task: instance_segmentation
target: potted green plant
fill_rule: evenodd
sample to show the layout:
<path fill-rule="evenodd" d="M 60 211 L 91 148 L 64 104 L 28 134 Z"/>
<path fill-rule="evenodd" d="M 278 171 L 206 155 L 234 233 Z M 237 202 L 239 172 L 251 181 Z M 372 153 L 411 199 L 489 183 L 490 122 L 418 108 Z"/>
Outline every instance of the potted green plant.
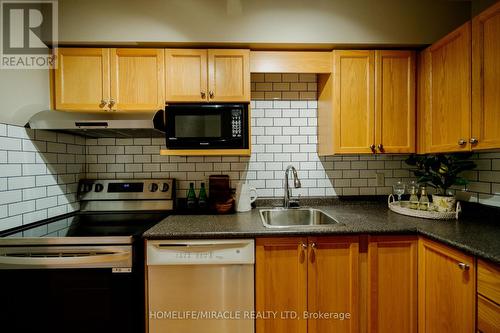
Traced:
<path fill-rule="evenodd" d="M 456 153 L 454 154 L 418 155 L 411 155 L 405 162 L 409 165 L 415 167 L 412 171 L 417 178 L 417 182 L 434 188 L 436 193 L 432 195 L 433 202 L 438 211 L 447 212 L 455 210 L 456 199 L 449 190 L 454 185 L 466 186 L 468 182 L 466 178 L 460 177 L 460 174 L 465 171 L 474 169 L 477 165 L 468 159 L 473 155 L 469 153 Z"/>

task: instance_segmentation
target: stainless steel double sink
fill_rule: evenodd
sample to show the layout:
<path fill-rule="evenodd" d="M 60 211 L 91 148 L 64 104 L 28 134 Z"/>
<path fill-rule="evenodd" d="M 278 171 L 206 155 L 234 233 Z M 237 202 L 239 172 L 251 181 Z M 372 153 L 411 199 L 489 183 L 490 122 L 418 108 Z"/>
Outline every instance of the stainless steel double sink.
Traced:
<path fill-rule="evenodd" d="M 260 215 L 264 226 L 268 228 L 277 228 L 300 227 L 322 226 L 340 224 L 339 222 L 332 217 L 321 210 L 312 208 L 268 208 L 260 210 Z"/>

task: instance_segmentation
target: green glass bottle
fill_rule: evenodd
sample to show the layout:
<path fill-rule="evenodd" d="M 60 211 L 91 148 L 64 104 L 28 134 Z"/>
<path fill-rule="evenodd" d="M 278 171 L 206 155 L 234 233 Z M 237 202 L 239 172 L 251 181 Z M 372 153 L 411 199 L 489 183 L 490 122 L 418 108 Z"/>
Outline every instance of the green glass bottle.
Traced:
<path fill-rule="evenodd" d="M 192 209 L 196 207 L 196 196 L 194 187 L 194 183 L 190 182 L 190 187 L 187 194 L 187 207 L 188 209 Z"/>
<path fill-rule="evenodd" d="M 207 195 L 205 185 L 205 183 L 201 183 L 201 187 L 199 193 L 198 200 L 198 204 L 199 208 L 203 209 L 207 207 Z"/>

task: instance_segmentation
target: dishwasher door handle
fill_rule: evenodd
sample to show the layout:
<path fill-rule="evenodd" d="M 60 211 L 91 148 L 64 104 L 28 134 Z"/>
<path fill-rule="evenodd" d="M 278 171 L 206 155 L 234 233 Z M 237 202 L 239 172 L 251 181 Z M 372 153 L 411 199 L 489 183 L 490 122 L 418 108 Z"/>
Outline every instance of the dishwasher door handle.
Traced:
<path fill-rule="evenodd" d="M 204 243 L 200 244 L 178 243 L 171 243 L 161 244 L 163 243 L 156 244 L 156 247 L 162 250 L 174 250 L 181 251 L 185 250 L 188 251 L 205 250 L 209 248 L 214 250 L 221 249 L 233 248 L 242 247 L 247 244 L 234 242 L 235 243 Z"/>

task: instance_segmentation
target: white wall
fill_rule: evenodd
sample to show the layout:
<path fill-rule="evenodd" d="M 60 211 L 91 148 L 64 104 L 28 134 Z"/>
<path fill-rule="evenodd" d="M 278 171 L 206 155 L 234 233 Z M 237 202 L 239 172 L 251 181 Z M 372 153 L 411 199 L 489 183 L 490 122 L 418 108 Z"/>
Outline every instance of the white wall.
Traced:
<path fill-rule="evenodd" d="M 349 43 L 430 44 L 470 18 L 470 1 L 420 0 L 154 0 L 60 0 L 60 40 L 67 42 L 233 42 L 328 43 Z M 241 11 L 230 9 L 231 4 L 241 4 Z"/>
<path fill-rule="evenodd" d="M 50 102 L 49 77 L 48 70 L 28 70 L 0 69 L 0 123 L 4 123 L 24 126 L 31 115 L 39 111 L 48 109 Z"/>

